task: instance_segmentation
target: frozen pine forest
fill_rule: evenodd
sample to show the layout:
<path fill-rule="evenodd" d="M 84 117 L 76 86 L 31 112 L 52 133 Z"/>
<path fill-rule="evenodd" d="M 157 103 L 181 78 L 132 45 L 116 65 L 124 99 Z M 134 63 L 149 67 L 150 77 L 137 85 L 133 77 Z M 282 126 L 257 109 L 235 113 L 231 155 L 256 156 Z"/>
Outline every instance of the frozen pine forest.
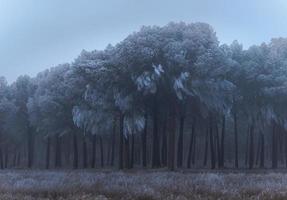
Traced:
<path fill-rule="evenodd" d="M 73 169 L 93 168 L 120 169 L 152 169 L 164 168 L 169 170 L 202 169 L 274 169 L 287 167 L 287 110 L 285 104 L 287 100 L 287 38 L 274 38 L 270 42 L 244 49 L 240 43 L 236 41 L 229 45 L 219 43 L 214 29 L 206 23 L 185 23 L 181 22 L 160 26 L 143 26 L 141 30 L 130 35 L 114 46 L 109 45 L 103 50 L 83 51 L 73 62 L 59 65 L 41 72 L 35 77 L 21 76 L 14 82 L 10 84 L 2 76 L 0 91 L 1 136 L 0 155 L 0 168 Z"/>

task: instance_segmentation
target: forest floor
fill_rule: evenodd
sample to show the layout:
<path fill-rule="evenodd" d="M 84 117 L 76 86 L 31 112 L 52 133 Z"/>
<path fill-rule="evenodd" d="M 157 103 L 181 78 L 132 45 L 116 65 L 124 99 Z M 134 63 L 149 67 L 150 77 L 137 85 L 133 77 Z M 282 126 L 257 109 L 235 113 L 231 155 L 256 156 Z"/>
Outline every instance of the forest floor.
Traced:
<path fill-rule="evenodd" d="M 44 200 L 55 199 L 64 200 L 68 199 L 75 200 L 95 200 L 118 199 L 127 200 L 132 199 L 145 200 L 154 199 L 164 200 L 209 199 L 280 199 L 287 199 L 287 173 L 280 171 L 273 172 L 263 171 L 252 171 L 249 173 L 228 170 L 224 171 L 200 171 L 168 172 L 163 170 L 159 171 L 126 171 L 122 172 L 104 171 L 82 170 L 66 170 L 53 171 L 37 170 L 4 170 L 0 172 L 0 200 L 19 200 Z"/>

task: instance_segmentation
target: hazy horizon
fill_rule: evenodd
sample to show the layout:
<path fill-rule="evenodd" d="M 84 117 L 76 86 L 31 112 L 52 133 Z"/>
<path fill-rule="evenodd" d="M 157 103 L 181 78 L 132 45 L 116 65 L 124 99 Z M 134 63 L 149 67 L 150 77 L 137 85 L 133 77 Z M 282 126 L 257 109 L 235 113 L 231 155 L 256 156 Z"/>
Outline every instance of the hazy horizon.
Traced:
<path fill-rule="evenodd" d="M 164 25 L 172 21 L 178 22 L 183 21 L 187 23 L 196 22 L 205 22 L 213 26 L 221 43 L 230 43 L 236 39 L 246 48 L 251 45 L 269 41 L 274 37 L 287 37 L 286 27 L 287 23 L 282 20 L 286 16 L 285 11 L 287 7 L 287 3 L 282 0 L 273 1 L 261 0 L 250 1 L 244 0 L 240 1 L 210 0 L 197 0 L 165 1 L 161 0 L 156 2 L 149 0 L 142 2 L 137 2 L 129 0 L 108 0 L 104 2 L 88 0 L 78 1 L 58 0 L 44 1 L 28 0 L 24 1 L 16 0 L 12 1 L 0 0 L 0 75 L 6 77 L 9 82 L 13 81 L 20 75 L 26 74 L 33 76 L 45 69 L 63 63 L 73 61 L 82 50 L 104 49 L 109 43 L 115 44 L 123 39 L 129 34 L 140 29 L 144 25 Z"/>

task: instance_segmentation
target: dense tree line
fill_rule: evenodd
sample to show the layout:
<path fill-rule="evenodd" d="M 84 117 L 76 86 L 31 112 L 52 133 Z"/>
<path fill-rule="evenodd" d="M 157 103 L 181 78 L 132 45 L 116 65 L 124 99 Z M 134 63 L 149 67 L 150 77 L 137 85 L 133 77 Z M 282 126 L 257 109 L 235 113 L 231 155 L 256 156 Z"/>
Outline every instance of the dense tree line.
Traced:
<path fill-rule="evenodd" d="M 9 85 L 3 77 L 0 81 L 0 168 L 96 168 L 100 167 L 119 168 L 153 168 L 166 167 L 172 170 L 176 168 L 222 168 L 226 167 L 243 168 L 287 167 L 287 39 L 281 38 L 272 39 L 270 43 L 251 47 L 246 50 L 236 41 L 229 45 L 220 44 L 212 27 L 203 23 L 171 23 L 163 27 L 144 27 L 138 32 L 133 33 L 115 46 L 109 45 L 105 50 L 83 51 L 72 63 L 60 65 L 40 73 L 35 77 L 21 76 L 13 83 Z"/>

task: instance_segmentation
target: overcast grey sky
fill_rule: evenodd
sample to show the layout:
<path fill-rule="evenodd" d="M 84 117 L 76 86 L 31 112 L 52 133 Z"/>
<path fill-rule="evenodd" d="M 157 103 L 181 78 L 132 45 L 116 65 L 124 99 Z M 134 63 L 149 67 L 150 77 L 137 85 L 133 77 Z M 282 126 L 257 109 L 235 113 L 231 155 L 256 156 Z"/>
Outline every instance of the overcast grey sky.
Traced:
<path fill-rule="evenodd" d="M 43 70 L 64 62 L 70 62 L 83 50 L 103 49 L 109 43 L 114 44 L 120 41 L 130 33 L 137 30 L 143 25 L 164 25 L 171 21 L 206 22 L 212 25 L 216 30 L 219 40 L 223 43 L 229 43 L 236 39 L 240 41 L 246 47 L 268 41 L 273 37 L 287 37 L 287 0 L 281 0 L 159 0 L 46 0 L 0 0 L 0 75 L 5 76 L 10 82 L 15 80 L 19 75 L 26 74 L 33 76 Z"/>

